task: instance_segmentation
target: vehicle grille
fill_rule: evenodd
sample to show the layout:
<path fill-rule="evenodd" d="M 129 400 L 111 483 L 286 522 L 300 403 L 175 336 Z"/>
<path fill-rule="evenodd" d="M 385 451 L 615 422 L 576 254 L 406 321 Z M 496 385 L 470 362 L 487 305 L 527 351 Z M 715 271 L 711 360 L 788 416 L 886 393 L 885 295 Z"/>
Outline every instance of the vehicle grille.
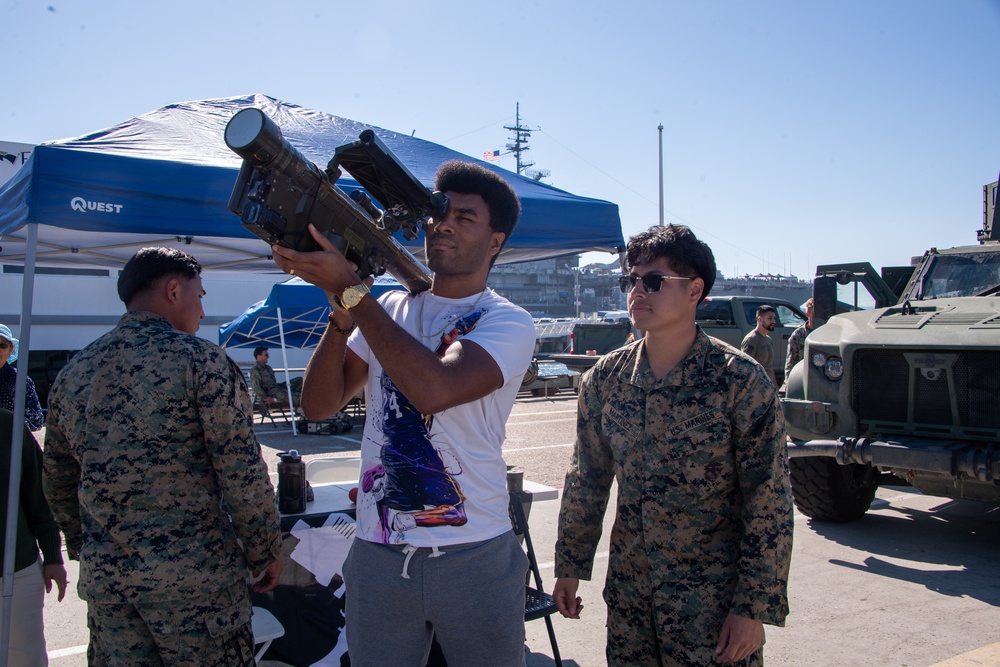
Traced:
<path fill-rule="evenodd" d="M 996 403 L 1000 392 L 1000 351 L 954 350 L 935 350 L 933 355 L 954 358 L 954 363 L 937 380 L 930 380 L 916 367 L 911 375 L 910 359 L 926 351 L 870 348 L 855 351 L 852 362 L 852 404 L 860 422 L 859 434 L 880 433 L 935 434 L 976 439 L 995 439 L 1000 431 L 1000 406 Z"/>

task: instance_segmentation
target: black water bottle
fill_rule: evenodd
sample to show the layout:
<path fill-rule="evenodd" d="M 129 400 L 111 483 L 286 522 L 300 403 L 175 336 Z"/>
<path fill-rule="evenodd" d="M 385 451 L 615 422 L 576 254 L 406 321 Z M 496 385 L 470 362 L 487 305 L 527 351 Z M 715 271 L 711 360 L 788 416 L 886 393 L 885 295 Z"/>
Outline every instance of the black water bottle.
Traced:
<path fill-rule="evenodd" d="M 306 496 L 305 465 L 296 449 L 279 453 L 278 474 L 278 498 L 279 512 L 285 514 L 295 514 L 304 512 L 306 508 Z"/>

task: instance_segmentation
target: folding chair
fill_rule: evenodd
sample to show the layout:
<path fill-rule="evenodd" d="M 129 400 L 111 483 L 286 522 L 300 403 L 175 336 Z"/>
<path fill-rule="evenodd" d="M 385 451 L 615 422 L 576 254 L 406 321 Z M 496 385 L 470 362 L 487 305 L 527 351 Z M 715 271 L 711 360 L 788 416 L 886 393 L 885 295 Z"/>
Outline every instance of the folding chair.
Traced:
<path fill-rule="evenodd" d="M 515 534 L 522 538 L 529 562 L 529 571 L 526 575 L 526 585 L 525 622 L 544 618 L 553 653 L 553 657 L 556 667 L 562 667 L 561 659 L 558 648 L 551 617 L 557 610 L 554 600 L 543 588 L 540 573 L 531 539 L 527 520 L 522 503 L 521 494 L 512 491 L 509 495 L 509 512 Z M 533 574 L 535 587 L 530 586 L 530 578 Z"/>
<path fill-rule="evenodd" d="M 287 401 L 278 401 L 272 404 L 263 399 L 253 398 L 253 409 L 255 413 L 260 415 L 262 426 L 268 418 L 270 420 L 272 427 L 276 427 L 275 416 L 276 411 L 281 419 L 287 422 L 294 418 L 294 412 L 288 406 Z"/>
<path fill-rule="evenodd" d="M 254 412 L 260 415 L 262 426 L 267 418 L 271 420 L 272 427 L 276 425 L 274 418 L 270 411 L 269 407 L 266 401 L 257 401 L 255 400 L 253 404 Z"/>
<path fill-rule="evenodd" d="M 255 655 L 255 663 L 259 664 L 273 640 L 284 636 L 284 629 L 282 625 L 274 616 L 271 612 L 264 608 L 255 606 L 253 609 L 252 620 L 251 618 L 255 644 L 260 646 Z"/>

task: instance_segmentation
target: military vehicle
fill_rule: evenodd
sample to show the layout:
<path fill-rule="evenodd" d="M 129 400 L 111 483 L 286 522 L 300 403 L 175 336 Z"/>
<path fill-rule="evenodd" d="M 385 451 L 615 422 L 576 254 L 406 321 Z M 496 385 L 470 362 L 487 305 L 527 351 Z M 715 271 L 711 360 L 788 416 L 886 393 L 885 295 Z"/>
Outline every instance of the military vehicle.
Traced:
<path fill-rule="evenodd" d="M 913 260 L 910 272 L 895 267 L 878 275 L 866 264 L 820 267 L 815 283 L 815 319 L 822 321 L 806 339 L 804 359 L 791 371 L 782 403 L 790 439 L 789 460 L 795 504 L 806 515 L 819 520 L 848 521 L 860 518 L 869 509 L 879 482 L 887 475 L 902 479 L 926 495 L 1000 503 L 1000 230 L 993 222 L 996 183 L 984 186 L 984 218 L 977 245 L 930 251 Z M 876 301 L 876 308 L 832 316 L 837 284 L 865 285 Z"/>

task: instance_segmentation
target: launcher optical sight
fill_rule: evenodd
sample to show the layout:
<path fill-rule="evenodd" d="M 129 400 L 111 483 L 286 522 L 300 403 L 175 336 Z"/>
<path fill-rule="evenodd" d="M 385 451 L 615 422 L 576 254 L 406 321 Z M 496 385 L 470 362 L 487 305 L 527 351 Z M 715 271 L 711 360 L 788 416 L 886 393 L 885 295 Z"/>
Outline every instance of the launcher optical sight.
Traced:
<path fill-rule="evenodd" d="M 418 293 L 431 287 L 430 272 L 391 235 L 400 229 L 407 240 L 414 240 L 429 217 L 444 215 L 449 203 L 442 193 L 432 192 L 413 176 L 371 129 L 363 131 L 357 141 L 338 147 L 326 170 L 322 171 L 285 140 L 278 126 L 258 108 L 243 109 L 233 116 L 225 130 L 226 145 L 244 159 L 228 207 L 249 231 L 270 244 L 277 244 L 299 251 L 313 251 L 321 249 L 307 230 L 311 223 L 356 266 L 361 279 L 389 272 L 411 293 Z M 371 195 L 356 189 L 348 195 L 335 184 L 343 170 L 348 171 Z M 385 208 L 380 209 L 372 197 Z"/>

